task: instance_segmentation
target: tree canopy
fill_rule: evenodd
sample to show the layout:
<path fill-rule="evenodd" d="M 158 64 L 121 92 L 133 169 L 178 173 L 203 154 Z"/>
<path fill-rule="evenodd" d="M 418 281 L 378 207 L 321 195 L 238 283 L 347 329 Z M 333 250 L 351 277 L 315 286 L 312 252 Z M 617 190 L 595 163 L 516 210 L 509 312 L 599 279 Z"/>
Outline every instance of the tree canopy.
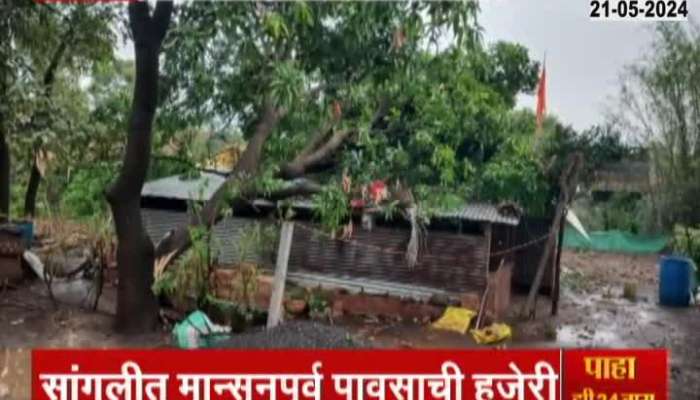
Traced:
<path fill-rule="evenodd" d="M 477 22 L 478 5 L 474 1 L 448 3 L 283 3 L 263 6 L 248 3 L 212 5 L 192 4 L 180 10 L 166 47 L 163 112 L 159 115 L 167 136 L 186 127 L 196 127 L 251 139 L 267 100 L 284 110 L 284 117 L 276 121 L 260 155 L 260 169 L 273 171 L 261 176 L 291 178 L 310 173 L 323 182 L 338 185 L 343 171 L 361 184 L 377 179 L 396 180 L 413 188 L 420 200 L 430 201 L 443 198 L 498 201 L 515 200 L 543 213 L 552 194 L 531 145 L 534 123 L 519 126 L 516 120 L 533 119 L 532 114 L 513 112 L 517 94 L 534 90 L 539 66 L 529 58 L 526 47 L 506 42 L 484 45 Z M 297 156 L 310 152 L 308 147 L 327 139 L 329 146 L 315 148 L 329 150 L 308 163 Z M 513 187 L 523 188 L 520 194 Z"/>
<path fill-rule="evenodd" d="M 106 192 L 119 239 L 120 315 L 132 311 L 140 316 L 123 327 L 139 331 L 151 325 L 155 302 L 149 290 L 153 263 L 172 259 L 190 246 L 192 228 L 210 228 L 225 211 L 258 196 L 277 200 L 299 195 L 309 196 L 320 206 L 317 215 L 326 226 L 337 231 L 346 220 L 353 201 L 348 193 L 386 184 L 391 189 L 390 202 L 405 209 L 412 225 L 435 210 L 476 201 L 517 203 L 532 215 L 549 215 L 558 196 L 558 179 L 568 151 L 595 148 L 552 116 L 537 136 L 533 112 L 516 108 L 518 96 L 534 91 L 540 66 L 521 44 L 506 42 L 485 43 L 478 22 L 478 1 L 434 2 L 180 2 L 173 10 L 171 2 L 159 2 L 155 9 L 140 1 L 127 6 L 79 6 L 55 7 L 27 1 L 19 8 L 0 6 L 0 28 L 9 39 L 0 48 L 3 102 L 0 106 L 0 211 L 8 216 L 10 191 L 16 200 L 24 196 L 24 215 L 34 215 L 37 198 L 44 208 L 74 216 L 104 215 Z M 148 238 L 140 216 L 140 194 L 145 180 L 173 174 L 196 174 L 218 148 L 244 144 L 225 185 L 191 215 L 191 221 L 165 238 Z M 136 60 L 120 59 L 121 37 L 133 40 Z"/>

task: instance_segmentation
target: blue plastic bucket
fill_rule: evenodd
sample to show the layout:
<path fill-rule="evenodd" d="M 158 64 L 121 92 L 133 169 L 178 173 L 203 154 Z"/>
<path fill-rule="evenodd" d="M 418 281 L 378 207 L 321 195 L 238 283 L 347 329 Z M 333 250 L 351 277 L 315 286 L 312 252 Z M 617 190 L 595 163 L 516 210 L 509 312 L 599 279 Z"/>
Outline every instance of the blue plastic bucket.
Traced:
<path fill-rule="evenodd" d="M 690 302 L 692 294 L 695 289 L 695 266 L 692 260 L 686 257 L 672 256 L 662 256 L 660 260 L 659 283 L 659 300 L 662 305 L 670 306 L 683 307 L 688 306 Z"/>
<path fill-rule="evenodd" d="M 20 231 L 21 236 L 26 248 L 30 248 L 33 240 L 34 234 L 34 226 L 32 221 L 17 221 L 16 224 Z"/>

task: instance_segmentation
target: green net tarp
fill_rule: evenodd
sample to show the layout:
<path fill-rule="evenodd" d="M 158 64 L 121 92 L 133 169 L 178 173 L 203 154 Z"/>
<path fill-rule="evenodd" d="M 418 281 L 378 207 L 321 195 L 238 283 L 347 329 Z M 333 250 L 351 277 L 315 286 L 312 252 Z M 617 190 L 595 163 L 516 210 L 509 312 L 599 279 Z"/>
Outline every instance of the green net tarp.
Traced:
<path fill-rule="evenodd" d="M 563 245 L 565 248 L 598 251 L 644 254 L 657 253 L 663 250 L 669 242 L 670 237 L 663 235 L 639 235 L 617 230 L 589 232 L 590 240 L 587 239 L 577 231 L 571 227 L 567 227 L 564 233 L 564 238 Z"/>

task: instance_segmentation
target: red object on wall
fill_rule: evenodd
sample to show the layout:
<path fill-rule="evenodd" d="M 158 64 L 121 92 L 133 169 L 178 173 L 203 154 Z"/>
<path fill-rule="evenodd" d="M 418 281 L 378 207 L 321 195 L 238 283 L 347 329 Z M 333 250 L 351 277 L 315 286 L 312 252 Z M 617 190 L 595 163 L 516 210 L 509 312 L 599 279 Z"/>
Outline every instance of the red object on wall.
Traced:
<path fill-rule="evenodd" d="M 388 194 L 387 186 L 383 181 L 379 180 L 374 180 L 370 185 L 370 195 L 374 204 L 378 204 L 382 201 L 387 198 Z"/>

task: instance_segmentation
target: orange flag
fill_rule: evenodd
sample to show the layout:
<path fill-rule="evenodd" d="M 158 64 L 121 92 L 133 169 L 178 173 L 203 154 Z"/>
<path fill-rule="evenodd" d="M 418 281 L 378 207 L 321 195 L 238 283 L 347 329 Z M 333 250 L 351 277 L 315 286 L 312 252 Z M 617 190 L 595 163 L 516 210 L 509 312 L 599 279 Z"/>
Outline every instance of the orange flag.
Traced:
<path fill-rule="evenodd" d="M 545 116 L 546 112 L 546 67 L 543 61 L 543 66 L 538 86 L 537 93 L 536 121 L 537 125 L 537 132 L 541 131 Z"/>

